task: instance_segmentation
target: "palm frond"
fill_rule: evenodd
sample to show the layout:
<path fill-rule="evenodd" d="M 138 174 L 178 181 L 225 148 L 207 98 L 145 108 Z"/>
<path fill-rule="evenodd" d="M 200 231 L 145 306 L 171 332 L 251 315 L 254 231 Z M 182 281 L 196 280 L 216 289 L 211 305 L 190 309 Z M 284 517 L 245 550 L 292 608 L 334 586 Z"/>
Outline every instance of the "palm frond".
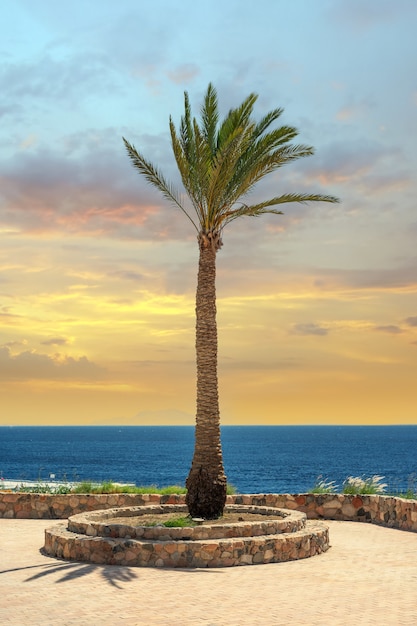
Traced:
<path fill-rule="evenodd" d="M 277 209 L 269 208 L 277 205 L 296 202 L 297 203 L 305 204 L 311 201 L 317 201 L 335 203 L 341 202 L 336 196 L 317 194 L 302 194 L 288 193 L 268 200 L 260 203 L 249 205 L 242 203 L 240 207 L 231 210 L 223 215 L 223 224 L 225 225 L 236 218 L 244 216 L 256 217 L 265 214 L 283 214 L 283 211 Z"/>
<path fill-rule="evenodd" d="M 202 131 L 212 156 L 214 157 L 216 150 L 216 134 L 219 116 L 218 113 L 218 106 L 217 93 L 211 82 L 208 87 L 207 91 L 201 111 L 202 127 Z"/>
<path fill-rule="evenodd" d="M 221 125 L 218 134 L 217 145 L 217 149 L 221 150 L 223 145 L 234 132 L 239 128 L 244 128 L 249 124 L 253 108 L 258 96 L 252 92 L 244 101 L 241 106 L 235 109 L 231 109 Z"/>
<path fill-rule="evenodd" d="M 188 93 L 184 92 L 184 112 L 177 130 L 171 117 L 169 121 L 172 148 L 184 188 L 189 198 L 197 219 L 193 219 L 183 205 L 178 193 L 162 174 L 124 139 L 126 147 L 134 165 L 164 196 L 182 210 L 195 227 L 207 232 L 222 229 L 227 223 L 244 215 L 257 216 L 266 213 L 281 214 L 280 210 L 275 207 L 284 203 L 317 201 L 324 202 L 339 202 L 337 198 L 329 195 L 288 193 L 256 204 L 248 205 L 240 202 L 260 180 L 277 169 L 300 158 L 312 155 L 315 151 L 311 146 L 293 143 L 299 132 L 295 127 L 285 125 L 275 128 L 270 127 L 281 116 L 283 108 L 275 108 L 256 122 L 251 115 L 258 96 L 252 92 L 238 107 L 229 110 L 223 121 L 219 122 L 217 93 L 211 82 L 207 89 L 200 112 L 201 122 L 193 118 Z"/>
<path fill-rule="evenodd" d="M 185 157 L 191 165 L 195 164 L 195 145 L 192 120 L 191 109 L 188 93 L 184 92 L 184 115 L 181 119 L 180 130 L 180 139 Z"/>
<path fill-rule="evenodd" d="M 242 151 L 247 143 L 252 128 L 245 130 L 238 126 L 223 144 L 222 149 L 217 151 L 213 166 L 209 183 L 207 190 L 207 201 L 213 215 L 219 212 L 219 208 L 225 204 L 229 204 L 228 191 L 229 181 L 233 179 L 238 166 L 238 162 Z"/>
<path fill-rule="evenodd" d="M 312 201 L 317 202 L 315 201 L 337 203 L 341 201 L 335 196 L 320 194 L 313 194 L 287 193 L 270 199 L 266 201 L 248 206 L 248 210 L 255 212 L 263 211 L 268 207 L 288 203 L 300 203 L 305 204 Z"/>
<path fill-rule="evenodd" d="M 296 137 L 298 132 L 295 128 L 285 126 L 274 130 L 258 138 L 253 139 L 257 132 L 255 127 L 246 150 L 242 152 L 237 163 L 234 175 L 230 181 L 230 189 L 240 187 L 240 182 L 251 178 L 255 181 L 260 179 L 253 175 L 257 173 L 262 177 L 277 167 L 286 164 L 288 153 L 288 146 L 284 145 Z M 312 148 L 304 146 L 302 155 L 298 149 L 299 156 L 306 156 L 312 153 Z M 291 148 L 294 152 L 295 147 Z"/>
<path fill-rule="evenodd" d="M 123 140 L 130 158 L 135 168 L 139 170 L 144 176 L 146 180 L 160 191 L 164 197 L 179 208 L 188 218 L 196 229 L 198 232 L 198 228 L 193 220 L 182 204 L 178 193 L 171 184 L 167 181 L 159 170 L 149 162 L 137 151 L 135 147 L 131 144 L 123 137 Z"/>
<path fill-rule="evenodd" d="M 278 108 L 271 111 L 264 116 L 257 124 L 254 131 L 254 138 L 257 138 L 261 136 L 271 124 L 279 118 L 283 112 L 283 108 Z"/>
<path fill-rule="evenodd" d="M 178 169 L 180 173 L 184 186 L 189 176 L 189 163 L 185 155 L 182 144 L 177 134 L 172 118 L 170 116 L 169 123 L 171 138 L 171 142 L 175 159 L 177 164 Z"/>
<path fill-rule="evenodd" d="M 302 157 L 309 156 L 315 152 L 313 148 L 309 146 L 291 144 L 282 146 L 272 152 L 268 152 L 268 147 L 266 143 L 265 146 L 258 146 L 258 150 L 254 149 L 243 155 L 237 164 L 234 175 L 229 181 L 226 193 L 230 200 L 230 205 L 234 204 L 243 196 L 249 193 L 258 182 L 266 176 L 287 163 Z"/>

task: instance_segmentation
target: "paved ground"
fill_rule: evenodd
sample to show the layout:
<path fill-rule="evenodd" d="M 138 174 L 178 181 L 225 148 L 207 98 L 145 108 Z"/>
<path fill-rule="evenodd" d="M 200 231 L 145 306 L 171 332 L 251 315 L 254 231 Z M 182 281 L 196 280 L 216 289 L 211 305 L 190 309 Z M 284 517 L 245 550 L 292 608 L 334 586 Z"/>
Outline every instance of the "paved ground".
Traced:
<path fill-rule="evenodd" d="M 289 563 L 249 566 L 211 570 L 161 570 L 68 563 L 44 556 L 38 551 L 43 544 L 43 530 L 54 523 L 50 521 L 0 519 L 0 625 L 5 626 L 214 626 L 363 626 L 417 626 L 417 534 L 356 523 L 329 521 L 332 548 L 327 553 L 313 558 Z"/>

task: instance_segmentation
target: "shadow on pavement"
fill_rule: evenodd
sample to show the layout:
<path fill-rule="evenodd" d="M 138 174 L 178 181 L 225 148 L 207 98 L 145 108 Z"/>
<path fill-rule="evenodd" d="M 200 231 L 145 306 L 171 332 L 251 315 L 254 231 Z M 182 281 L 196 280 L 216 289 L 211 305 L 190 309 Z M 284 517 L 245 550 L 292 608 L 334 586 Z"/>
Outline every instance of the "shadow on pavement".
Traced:
<path fill-rule="evenodd" d="M 25 579 L 24 582 L 29 582 L 38 580 L 49 575 L 63 574 L 54 582 L 59 583 L 65 582 L 91 574 L 98 572 L 103 579 L 109 584 L 114 587 L 121 588 L 120 583 L 128 583 L 139 577 L 137 573 L 133 568 L 120 566 L 102 565 L 98 565 L 87 563 L 74 562 L 72 563 L 63 563 L 47 565 L 38 565 L 19 568 L 14 568 L 0 571 L 0 575 L 15 571 L 31 569 L 39 569 L 40 571 Z"/>

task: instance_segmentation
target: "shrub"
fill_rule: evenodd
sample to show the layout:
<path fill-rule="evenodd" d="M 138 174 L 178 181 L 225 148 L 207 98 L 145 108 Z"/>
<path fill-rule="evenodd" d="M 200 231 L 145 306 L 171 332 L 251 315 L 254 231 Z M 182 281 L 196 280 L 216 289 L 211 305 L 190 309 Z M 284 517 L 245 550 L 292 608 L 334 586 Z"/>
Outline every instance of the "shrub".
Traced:
<path fill-rule="evenodd" d="M 337 486 L 334 481 L 330 481 L 326 479 L 319 475 L 310 493 L 318 494 L 331 493 L 336 493 Z"/>
<path fill-rule="evenodd" d="M 173 485 L 162 487 L 157 487 L 156 485 L 142 486 L 117 484 L 109 480 L 98 483 L 86 480 L 78 483 L 64 483 L 53 485 L 47 483 L 40 480 L 36 485 L 26 486 L 22 484 L 14 490 L 27 493 L 56 494 L 67 494 L 71 493 L 78 494 L 108 494 L 117 493 L 140 494 L 158 494 L 162 495 L 181 494 L 186 494 L 186 487 L 178 485 Z M 231 495 L 236 493 L 236 489 L 232 484 L 227 484 L 227 494 Z"/>
<path fill-rule="evenodd" d="M 346 479 L 343 484 L 343 494 L 384 494 L 388 484 L 382 483 L 383 477 L 375 474 L 374 476 L 365 478 L 359 477 L 353 477 L 351 476 Z"/>
<path fill-rule="evenodd" d="M 159 488 L 154 485 L 146 486 L 122 485 L 109 481 L 105 481 L 99 484 L 95 484 L 91 482 L 85 481 L 76 485 L 73 490 L 73 493 L 95 493 L 100 494 L 119 493 L 142 494 L 158 494 L 165 495 L 185 493 L 185 488 L 178 485 L 175 485 Z"/>

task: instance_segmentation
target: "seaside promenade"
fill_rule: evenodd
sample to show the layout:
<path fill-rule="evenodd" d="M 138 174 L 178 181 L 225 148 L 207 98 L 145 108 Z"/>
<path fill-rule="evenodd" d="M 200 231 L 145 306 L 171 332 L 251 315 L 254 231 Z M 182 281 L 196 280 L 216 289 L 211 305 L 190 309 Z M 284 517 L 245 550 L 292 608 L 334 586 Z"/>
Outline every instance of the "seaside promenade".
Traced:
<path fill-rule="evenodd" d="M 44 556 L 41 552 L 44 529 L 54 524 L 52 520 L 32 520 L 0 519 L 0 625 L 5 626 L 283 626 L 366 626 L 415 626 L 417 622 L 417 534 L 361 523 L 328 521 L 332 548 L 321 555 L 308 559 L 284 563 L 216 569 L 166 570 L 94 565 L 76 562 L 69 563 Z"/>

